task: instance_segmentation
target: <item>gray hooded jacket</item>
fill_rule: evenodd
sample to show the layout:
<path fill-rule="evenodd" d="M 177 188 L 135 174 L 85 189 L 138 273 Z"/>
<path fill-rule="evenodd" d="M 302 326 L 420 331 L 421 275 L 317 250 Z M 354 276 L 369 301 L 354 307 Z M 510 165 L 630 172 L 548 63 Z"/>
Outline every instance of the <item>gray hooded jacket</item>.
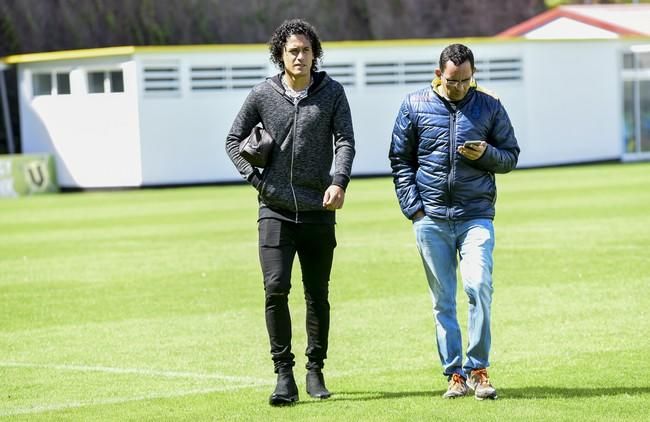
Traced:
<path fill-rule="evenodd" d="M 294 105 L 293 99 L 287 96 L 281 82 L 281 74 L 274 76 L 255 86 L 246 99 L 234 121 L 226 141 L 226 150 L 240 174 L 258 190 L 261 207 L 267 207 L 285 214 L 289 212 L 295 214 L 295 220 L 300 221 L 299 214 L 303 212 L 326 211 L 322 205 L 324 192 L 332 184 L 346 188 L 349 181 L 353 159 L 355 154 L 353 129 L 349 105 L 343 87 L 324 72 L 313 72 L 312 77 L 313 81 L 307 96 Z M 239 155 L 239 145 L 259 122 L 275 141 L 269 164 L 260 172 Z M 329 172 L 335 158 L 334 175 Z"/>

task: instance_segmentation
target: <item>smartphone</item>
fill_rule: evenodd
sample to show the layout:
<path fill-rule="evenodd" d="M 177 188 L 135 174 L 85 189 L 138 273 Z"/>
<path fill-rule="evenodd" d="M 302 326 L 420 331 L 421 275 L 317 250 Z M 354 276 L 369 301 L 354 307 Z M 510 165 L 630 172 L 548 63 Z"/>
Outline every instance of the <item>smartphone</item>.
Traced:
<path fill-rule="evenodd" d="M 472 147 L 477 147 L 484 141 L 480 140 L 469 140 L 464 142 L 463 146 L 468 146 L 474 148 Z"/>

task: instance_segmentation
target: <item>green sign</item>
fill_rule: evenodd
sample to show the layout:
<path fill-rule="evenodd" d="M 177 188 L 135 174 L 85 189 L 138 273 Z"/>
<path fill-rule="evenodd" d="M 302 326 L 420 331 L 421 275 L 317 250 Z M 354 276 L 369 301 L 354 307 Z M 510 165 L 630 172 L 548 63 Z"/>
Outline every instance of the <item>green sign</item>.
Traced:
<path fill-rule="evenodd" d="M 54 161 L 51 155 L 41 154 L 31 154 L 27 155 L 0 155 L 0 198 L 9 197 L 25 196 L 44 193 L 58 192 Z"/>

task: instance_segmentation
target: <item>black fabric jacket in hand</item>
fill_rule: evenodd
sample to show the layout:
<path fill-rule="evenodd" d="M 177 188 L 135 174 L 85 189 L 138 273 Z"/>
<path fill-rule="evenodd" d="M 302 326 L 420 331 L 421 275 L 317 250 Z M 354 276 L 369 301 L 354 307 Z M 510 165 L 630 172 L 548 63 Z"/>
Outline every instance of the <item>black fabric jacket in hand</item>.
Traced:
<path fill-rule="evenodd" d="M 293 99 L 286 95 L 280 78 L 282 74 L 269 78 L 254 87 L 246 99 L 234 121 L 226 142 L 226 150 L 240 174 L 259 191 L 260 206 L 295 213 L 297 221 L 299 212 L 325 211 L 322 204 L 325 190 L 332 184 L 346 188 L 350 178 L 352 164 L 355 153 L 353 127 L 349 105 L 343 87 L 324 72 L 313 72 L 312 83 L 307 96 L 294 105 Z M 240 143 L 259 122 L 276 141 L 269 162 L 262 171 L 252 166 L 240 156 L 238 148 Z M 334 174 L 330 175 L 333 160 L 335 161 Z"/>

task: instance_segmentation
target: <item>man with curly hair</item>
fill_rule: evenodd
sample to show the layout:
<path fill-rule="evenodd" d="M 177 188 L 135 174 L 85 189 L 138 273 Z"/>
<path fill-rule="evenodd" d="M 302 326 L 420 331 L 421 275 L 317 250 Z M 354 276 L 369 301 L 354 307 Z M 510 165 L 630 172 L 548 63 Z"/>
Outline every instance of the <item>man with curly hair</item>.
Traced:
<path fill-rule="evenodd" d="M 259 212 L 258 216 L 259 254 L 265 289 L 265 314 L 277 384 L 269 399 L 271 405 L 292 404 L 298 400 L 298 389 L 293 375 L 294 355 L 291 350 L 292 329 L 288 300 L 291 284 L 292 264 L 297 253 L 300 262 L 306 307 L 307 355 L 306 390 L 311 397 L 325 399 L 331 396 L 325 385 L 322 369 L 327 356 L 330 315 L 328 296 L 330 275 L 335 245 L 335 210 L 342 208 L 355 154 L 353 127 L 349 106 L 343 87 L 322 71 L 317 71 L 318 62 L 323 53 L 318 35 L 310 24 L 300 19 L 284 21 L 276 30 L 269 41 L 270 59 L 282 72 L 253 87 L 235 119 L 226 141 L 227 152 L 240 173 L 258 192 Z M 239 153 L 239 145 L 256 125 L 262 125 L 274 140 L 270 161 L 261 171 L 247 162 Z M 334 175 L 329 174 L 334 160 Z"/>

